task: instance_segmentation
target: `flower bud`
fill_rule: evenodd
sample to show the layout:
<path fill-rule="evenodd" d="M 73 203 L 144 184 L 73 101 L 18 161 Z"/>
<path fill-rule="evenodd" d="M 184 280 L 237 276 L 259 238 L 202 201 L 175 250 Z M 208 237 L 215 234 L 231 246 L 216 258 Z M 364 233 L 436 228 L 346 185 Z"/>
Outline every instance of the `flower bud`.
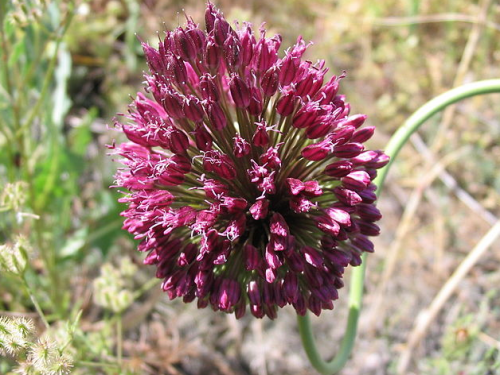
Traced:
<path fill-rule="evenodd" d="M 295 57 L 288 53 L 283 59 L 280 69 L 279 76 L 279 82 L 283 87 L 289 85 L 295 79 L 296 75 L 300 61 L 300 59 Z"/>
<path fill-rule="evenodd" d="M 254 116 L 259 116 L 262 114 L 263 108 L 263 104 L 262 95 L 260 89 L 256 88 L 257 87 L 252 87 L 251 90 L 251 94 L 250 103 L 247 110 L 248 110 L 249 114 L 253 115 Z"/>
<path fill-rule="evenodd" d="M 183 100 L 181 96 L 177 92 L 172 90 L 165 91 L 162 103 L 163 107 L 168 114 L 170 116 L 174 119 L 179 119 L 184 117 L 183 106 Z"/>
<path fill-rule="evenodd" d="M 375 224 L 370 222 L 366 222 L 360 221 L 357 223 L 358 225 L 361 233 L 367 236 L 378 236 L 380 233 L 380 228 Z"/>
<path fill-rule="evenodd" d="M 356 191 L 363 190 L 371 183 L 371 179 L 367 172 L 363 171 L 352 171 L 346 176 L 341 178 L 341 181 L 344 187 Z"/>
<path fill-rule="evenodd" d="M 206 74 L 201 77 L 200 82 L 200 89 L 203 99 L 208 100 L 214 102 L 218 102 L 220 98 L 219 90 L 218 89 L 214 81 L 214 77 L 208 74 Z"/>
<path fill-rule="evenodd" d="M 328 216 L 320 216 L 315 219 L 316 223 L 316 226 L 325 233 L 326 233 L 334 237 L 334 238 L 338 235 L 340 230 L 340 226 L 337 222 L 333 220 Z"/>
<path fill-rule="evenodd" d="M 298 100 L 293 92 L 288 92 L 280 98 L 276 105 L 276 111 L 282 116 L 287 116 L 293 113 L 296 104 Z"/>
<path fill-rule="evenodd" d="M 250 271 L 258 269 L 260 266 L 262 261 L 258 251 L 254 246 L 250 244 L 246 244 L 244 247 L 245 260 L 246 270 Z"/>
<path fill-rule="evenodd" d="M 296 273 L 288 271 L 284 279 L 283 288 L 283 293 L 285 298 L 288 303 L 292 303 L 296 301 L 299 293 L 298 284 L 298 279 Z"/>
<path fill-rule="evenodd" d="M 335 195 L 339 200 L 339 201 L 348 206 L 354 206 L 357 204 L 361 203 L 362 199 L 359 194 L 351 190 L 339 187 L 335 187 L 333 191 Z"/>
<path fill-rule="evenodd" d="M 243 198 L 238 197 L 238 198 L 231 197 L 225 196 L 224 198 L 223 196 L 223 201 L 222 206 L 226 208 L 229 214 L 239 214 L 243 212 L 246 208 L 248 206 L 248 202 Z"/>
<path fill-rule="evenodd" d="M 234 140 L 233 147 L 233 151 L 236 157 L 239 158 L 248 155 L 251 149 L 251 145 L 243 138 L 238 134 L 236 134 L 236 136 L 232 139 Z"/>
<path fill-rule="evenodd" d="M 349 212 L 348 212 L 344 209 L 339 208 L 335 207 L 331 207 L 324 210 L 327 215 L 333 220 L 338 223 L 344 226 L 350 226 L 351 224 L 351 218 Z"/>
<path fill-rule="evenodd" d="M 141 43 L 144 53 L 147 62 L 151 72 L 154 73 L 163 73 L 165 68 L 164 65 L 163 61 L 158 51 L 146 43 L 142 42 L 144 43 Z"/>
<path fill-rule="evenodd" d="M 364 149 L 363 145 L 359 143 L 346 143 L 346 144 L 335 146 L 333 150 L 332 155 L 339 158 L 352 158 L 359 155 Z"/>
<path fill-rule="evenodd" d="M 321 142 L 307 146 L 303 149 L 301 153 L 303 157 L 309 160 L 314 161 L 320 161 L 326 158 L 330 154 L 332 146 L 331 146 L 330 142 L 326 141 L 321 141 Z"/>
<path fill-rule="evenodd" d="M 267 129 L 266 125 L 268 125 L 264 122 L 260 123 L 256 123 L 257 127 L 257 128 L 252 138 L 252 141 L 255 146 L 261 147 L 266 146 L 269 142 L 269 134 L 267 133 Z"/>
<path fill-rule="evenodd" d="M 288 225 L 282 215 L 276 212 L 272 217 L 270 224 L 270 232 L 275 235 L 283 237 L 287 237 L 289 234 L 289 229 Z"/>
<path fill-rule="evenodd" d="M 196 123 L 200 122 L 203 118 L 204 114 L 203 108 L 199 99 L 194 96 L 189 96 L 191 97 L 186 97 L 185 101 L 184 99 L 183 111 L 186 117 L 190 120 Z"/>
<path fill-rule="evenodd" d="M 213 125 L 214 129 L 219 130 L 219 131 L 225 128 L 227 124 L 227 119 L 221 107 L 218 103 L 214 102 L 209 102 L 206 106 L 207 115 L 210 120 L 211 124 Z"/>
<path fill-rule="evenodd" d="M 236 106 L 236 107 L 244 109 L 248 107 L 250 103 L 250 91 L 247 84 L 237 75 L 233 73 L 229 84 L 230 88 L 231 96 Z"/>
<path fill-rule="evenodd" d="M 375 129 L 375 126 L 365 127 L 362 129 L 356 131 L 353 135 L 351 139 L 352 142 L 363 143 L 369 140 L 373 135 L 375 130 Z"/>
<path fill-rule="evenodd" d="M 237 71 L 241 64 L 242 60 L 241 51 L 242 53 L 242 48 L 241 43 L 239 39 L 236 35 L 231 35 L 228 36 L 223 45 L 223 49 L 226 65 L 230 71 L 234 72 Z"/>
<path fill-rule="evenodd" d="M 166 59 L 166 69 L 170 78 L 172 79 L 177 86 L 184 86 L 187 81 L 187 71 L 183 61 L 179 58 L 172 54 L 169 54 Z"/>
<path fill-rule="evenodd" d="M 181 58 L 187 60 L 191 60 L 195 58 L 197 54 L 197 48 L 189 34 L 183 29 L 179 27 L 173 33 L 174 47 L 175 45 L 174 53 Z"/>
<path fill-rule="evenodd" d="M 221 49 L 215 42 L 212 38 L 208 37 L 207 39 L 207 43 L 204 55 L 204 62 L 208 68 L 212 70 L 212 71 L 216 71 L 220 64 L 222 53 Z"/>
<path fill-rule="evenodd" d="M 213 141 L 211 136 L 203 124 L 198 124 L 194 132 L 196 145 L 201 151 L 208 151 L 212 149 L 212 147 Z"/>
<path fill-rule="evenodd" d="M 217 45 L 222 46 L 228 37 L 230 37 L 230 33 L 232 29 L 228 22 L 223 18 L 219 15 L 218 15 L 215 20 L 214 25 L 214 35 Z"/>
<path fill-rule="evenodd" d="M 287 178 L 286 180 L 288 187 L 289 185 L 289 190 L 292 195 L 297 195 L 304 190 L 305 187 L 303 182 L 297 179 L 291 178 Z"/>
<path fill-rule="evenodd" d="M 353 167 L 352 162 L 345 160 L 339 160 L 328 165 L 325 169 L 324 173 L 328 175 L 329 176 L 337 178 L 343 177 L 349 174 L 351 171 Z"/>
<path fill-rule="evenodd" d="M 266 97 L 270 97 L 274 95 L 276 92 L 278 88 L 278 69 L 276 66 L 272 66 L 271 68 L 267 70 L 261 79 L 261 86 L 263 90 L 263 92 Z"/>
<path fill-rule="evenodd" d="M 214 172 L 220 176 L 226 179 L 230 180 L 236 178 L 236 170 L 234 165 L 230 158 L 226 155 L 218 151 L 211 150 L 205 153 L 203 157 L 203 165 L 205 170 L 209 172 Z"/>
<path fill-rule="evenodd" d="M 266 199 L 259 199 L 250 207 L 249 211 L 255 220 L 259 220 L 263 219 L 267 217 L 268 211 L 269 201 Z"/>

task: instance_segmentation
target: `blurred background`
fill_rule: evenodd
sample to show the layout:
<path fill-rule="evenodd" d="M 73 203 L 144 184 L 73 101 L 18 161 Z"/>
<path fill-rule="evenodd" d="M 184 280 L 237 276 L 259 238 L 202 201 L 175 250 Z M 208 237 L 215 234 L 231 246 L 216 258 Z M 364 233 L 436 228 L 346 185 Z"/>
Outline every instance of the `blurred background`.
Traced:
<path fill-rule="evenodd" d="M 35 324 L 32 333 L 17 343 L 18 349 L 5 350 L 9 337 L 0 327 L 0 374 L 45 372 L 36 362 L 42 353 L 52 353 L 61 373 L 90 374 L 314 374 L 301 347 L 293 309 L 284 308 L 275 321 L 253 319 L 248 313 L 242 320 L 168 299 L 160 290 L 152 269 L 142 265 L 136 242 L 121 229 L 123 206 L 117 203 L 120 193 L 110 188 L 117 165 L 105 146 L 124 139 L 113 127 L 113 116 L 126 112 L 132 96 L 142 90 L 143 72 L 147 68 L 138 37 L 156 46 L 157 35 L 184 24 L 186 13 L 204 27 L 204 0 L 101 0 L 72 2 L 52 0 L 1 0 L 0 97 L 0 232 L 0 315 L 6 319 L 31 318 Z M 424 315 L 453 272 L 500 217 L 500 94 L 470 98 L 432 118 L 402 151 L 389 176 L 379 206 L 384 216 L 374 255 L 369 256 L 365 300 L 353 356 L 341 375 L 370 374 L 500 374 L 500 244 L 497 240 L 460 280 L 453 292 Z M 377 131 L 369 146 L 382 150 L 396 129 L 422 104 L 451 88 L 473 81 L 500 77 L 500 4 L 493 0 L 385 0 L 375 1 L 363 0 L 221 0 L 215 2 L 229 20 L 250 21 L 257 29 L 264 21 L 269 34 L 282 34 L 284 49 L 294 44 L 298 35 L 315 44 L 306 52 L 309 60 L 325 59 L 331 75 L 347 71 L 341 87 L 355 113 L 366 113 Z M 334 309 L 313 320 L 319 345 L 326 359 L 335 353 L 345 328 L 348 293 L 346 286 Z"/>

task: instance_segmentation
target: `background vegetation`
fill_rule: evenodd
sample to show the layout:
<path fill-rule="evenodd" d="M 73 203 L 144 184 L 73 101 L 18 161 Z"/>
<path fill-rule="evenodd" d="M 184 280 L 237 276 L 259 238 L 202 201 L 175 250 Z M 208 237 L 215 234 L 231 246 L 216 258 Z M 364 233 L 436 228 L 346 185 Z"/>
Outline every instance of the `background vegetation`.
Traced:
<path fill-rule="evenodd" d="M 0 0 L 0 276 L 0 374 L 285 374 L 313 374 L 301 349 L 293 309 L 284 310 L 277 321 L 241 319 L 167 300 L 149 268 L 142 266 L 135 242 L 121 230 L 119 193 L 110 189 L 116 167 L 105 146 L 123 137 L 108 125 L 117 112 L 125 112 L 130 99 L 140 88 L 146 66 L 136 35 L 154 43 L 157 33 L 184 24 L 184 11 L 203 24 L 204 2 L 191 0 L 98 0 L 88 1 L 36 0 Z M 341 374 L 500 374 L 500 248 L 498 240 L 435 311 L 427 308 L 458 265 L 500 217 L 500 110 L 498 94 L 467 100 L 434 119 L 407 146 L 394 167 L 379 205 L 384 215 L 381 237 L 376 240 L 376 253 L 369 257 L 368 283 L 359 336 L 352 359 Z M 414 110 L 436 95 L 465 82 L 500 77 L 500 5 L 493 0 L 402 0 L 307 0 L 221 0 L 216 2 L 228 19 L 247 20 L 258 26 L 265 20 L 269 32 L 283 35 L 283 46 L 293 45 L 298 34 L 315 43 L 308 52 L 310 60 L 325 58 L 332 74 L 349 71 L 342 88 L 356 112 L 369 114 L 370 123 L 379 128 L 372 148 L 383 148 L 392 133 Z M 332 355 L 343 332 L 348 290 L 344 290 L 334 312 L 327 312 L 314 321 L 325 356 Z"/>

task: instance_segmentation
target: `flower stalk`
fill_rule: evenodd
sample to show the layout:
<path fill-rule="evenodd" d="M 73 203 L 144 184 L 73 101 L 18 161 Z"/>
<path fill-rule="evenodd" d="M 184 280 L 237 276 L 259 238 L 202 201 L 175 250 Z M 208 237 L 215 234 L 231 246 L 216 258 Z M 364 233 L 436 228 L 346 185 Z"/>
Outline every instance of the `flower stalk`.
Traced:
<path fill-rule="evenodd" d="M 391 138 L 385 150 L 390 159 L 389 163 L 379 171 L 378 177 L 373 181 L 377 186 L 377 195 L 381 194 L 386 176 L 395 159 L 412 134 L 416 132 L 424 123 L 434 115 L 447 107 L 460 101 L 474 96 L 495 93 L 500 93 L 500 79 L 493 79 L 480 81 L 464 85 L 450 90 L 429 101 L 412 114 L 408 119 L 396 132 Z M 366 261 L 366 254 L 363 254 L 361 266 L 354 268 L 352 273 L 350 295 L 348 320 L 345 334 L 339 350 L 333 359 L 329 361 L 323 360 L 317 349 L 312 331 L 310 320 L 308 316 L 298 316 L 298 326 L 304 348 L 309 359 L 314 368 L 322 374 L 334 374 L 341 370 L 348 360 L 354 344 L 357 330 L 357 324 L 362 302 Z"/>

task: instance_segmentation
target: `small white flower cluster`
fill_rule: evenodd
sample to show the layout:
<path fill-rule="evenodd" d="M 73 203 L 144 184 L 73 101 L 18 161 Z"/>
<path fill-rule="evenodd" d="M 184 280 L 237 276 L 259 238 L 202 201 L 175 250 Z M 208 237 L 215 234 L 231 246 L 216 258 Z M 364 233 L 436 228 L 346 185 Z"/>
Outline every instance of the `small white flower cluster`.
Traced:
<path fill-rule="evenodd" d="M 101 268 L 101 275 L 95 279 L 93 284 L 94 290 L 94 302 L 98 305 L 103 307 L 116 313 L 120 313 L 130 306 L 134 300 L 134 294 L 129 284 L 131 277 L 137 272 L 137 267 L 127 258 L 123 258 L 120 263 L 119 267 L 115 267 L 109 263 L 103 264 Z"/>
<path fill-rule="evenodd" d="M 68 345 L 60 345 L 58 341 L 51 338 L 49 334 L 45 334 L 33 343 L 34 329 L 34 324 L 30 319 L 16 317 L 12 318 L 0 317 L 0 355 L 8 355 L 18 360 L 18 366 L 13 373 L 24 375 L 65 375 L 70 374 L 73 366 L 73 358 L 68 349 Z"/>
<path fill-rule="evenodd" d="M 15 370 L 18 374 L 25 375 L 63 375 L 70 374 L 73 366 L 72 357 L 68 354 L 60 349 L 55 341 L 53 341 L 46 337 L 41 337 L 38 341 L 31 346 L 28 355 L 27 360 L 21 363 L 19 367 Z"/>
<path fill-rule="evenodd" d="M 27 198 L 26 193 L 28 186 L 26 182 L 20 181 L 12 183 L 7 183 L 2 190 L 0 197 L 0 211 L 12 210 L 17 211 L 22 208 Z"/>
<path fill-rule="evenodd" d="M 37 219 L 40 217 L 30 212 L 24 212 L 23 209 L 27 198 L 28 184 L 23 181 L 17 181 L 13 183 L 7 183 L 2 189 L 0 193 L 0 212 L 10 211 L 14 211 L 18 223 L 20 224 L 24 219 L 26 217 Z"/>
<path fill-rule="evenodd" d="M 14 22 L 20 27 L 25 27 L 30 23 L 38 21 L 42 17 L 43 13 L 46 9 L 49 4 L 49 0 L 36 0 L 28 2 L 21 0 L 13 0 L 12 4 L 14 8 L 13 12 L 11 12 L 11 16 Z"/>
<path fill-rule="evenodd" d="M 17 317 L 13 318 L 0 317 L 0 354 L 14 356 L 27 349 L 30 344 L 30 336 L 32 335 L 34 328 L 33 322 L 31 320 Z"/>
<path fill-rule="evenodd" d="M 0 245 L 0 271 L 10 273 L 17 275 L 22 275 L 26 268 L 28 258 L 28 254 L 31 249 L 26 237 L 18 236 L 12 245 L 8 244 Z"/>

